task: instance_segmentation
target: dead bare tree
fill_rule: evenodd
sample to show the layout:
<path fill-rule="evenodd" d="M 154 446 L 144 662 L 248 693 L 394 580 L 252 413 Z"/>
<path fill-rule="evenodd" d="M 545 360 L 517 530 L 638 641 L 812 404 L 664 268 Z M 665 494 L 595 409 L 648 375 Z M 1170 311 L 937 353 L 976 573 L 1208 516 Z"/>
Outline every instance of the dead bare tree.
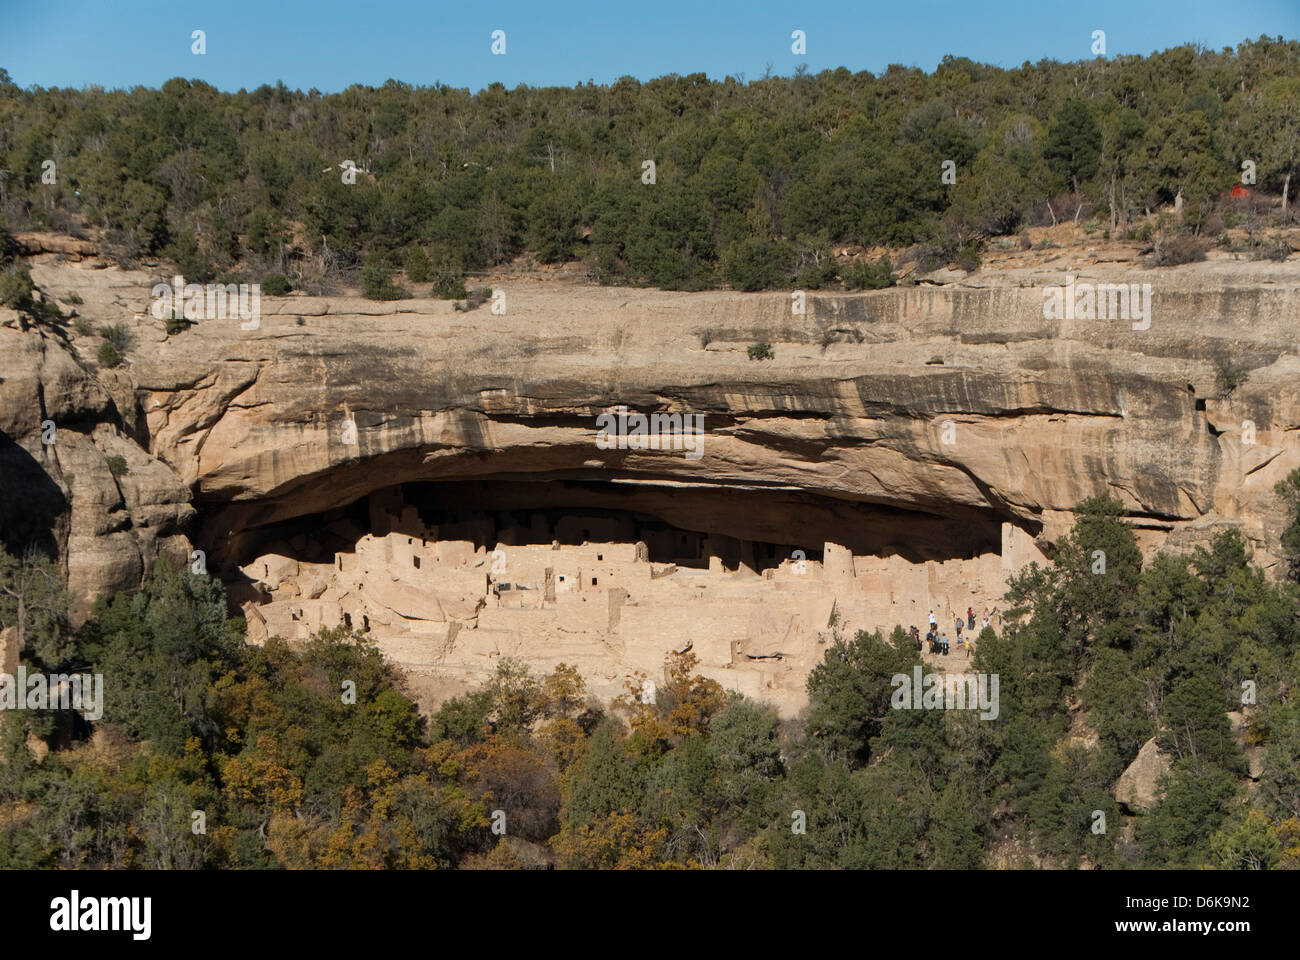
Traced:
<path fill-rule="evenodd" d="M 30 624 L 35 616 L 54 622 L 61 620 L 66 610 L 66 595 L 60 571 L 56 562 L 47 558 L 35 547 L 29 546 L 19 560 L 0 549 L 0 625 L 17 627 L 19 649 L 25 649 Z"/>

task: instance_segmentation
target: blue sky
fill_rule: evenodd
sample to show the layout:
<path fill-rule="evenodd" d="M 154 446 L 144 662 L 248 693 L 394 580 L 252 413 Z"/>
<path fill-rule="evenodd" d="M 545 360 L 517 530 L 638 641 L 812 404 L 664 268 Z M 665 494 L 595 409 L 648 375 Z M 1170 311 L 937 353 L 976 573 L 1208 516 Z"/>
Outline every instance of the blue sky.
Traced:
<path fill-rule="evenodd" d="M 1108 55 L 1149 52 L 1192 41 L 1216 49 L 1262 35 L 1300 37 L 1300 0 L 1099 0 L 1063 3 L 1058 0 L 848 0 L 832 3 L 708 0 L 657 0 L 442 2 L 438 0 L 255 0 L 0 0 L 0 63 L 20 86 L 157 86 L 173 76 L 202 79 L 226 91 L 280 81 L 291 87 L 334 92 L 354 83 L 378 85 L 391 78 L 422 86 L 437 82 L 477 90 L 493 82 L 547 86 L 701 71 L 716 79 L 731 74 L 756 79 L 768 68 L 784 76 L 805 62 L 811 71 L 842 66 L 877 71 L 894 62 L 931 70 L 946 53 L 1004 66 L 1047 58 L 1064 61 L 1091 58 L 1092 30 L 1105 30 Z M 206 55 L 191 53 L 191 31 L 206 31 Z M 791 32 L 806 32 L 807 55 L 791 53 Z M 506 55 L 491 54 L 491 33 L 506 31 Z"/>

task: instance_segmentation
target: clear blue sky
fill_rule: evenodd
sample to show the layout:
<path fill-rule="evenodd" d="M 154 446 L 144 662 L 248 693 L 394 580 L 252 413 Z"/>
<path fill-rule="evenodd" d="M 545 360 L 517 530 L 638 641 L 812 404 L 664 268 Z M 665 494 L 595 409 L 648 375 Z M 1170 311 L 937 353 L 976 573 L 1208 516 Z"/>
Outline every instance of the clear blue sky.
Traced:
<path fill-rule="evenodd" d="M 626 74 L 646 79 L 672 72 L 758 78 L 767 68 L 786 76 L 803 62 L 813 71 L 841 66 L 878 72 L 892 62 L 930 70 L 948 53 L 1002 66 L 1048 58 L 1064 61 L 1091 58 L 1092 30 L 1106 31 L 1107 55 L 1150 52 L 1192 41 L 1216 50 L 1261 35 L 1300 37 L 1300 0 L 842 0 L 832 3 L 714 0 L 491 0 L 421 0 L 0 0 L 0 63 L 20 86 L 157 86 L 173 76 L 202 79 L 226 91 L 280 81 L 291 87 L 334 92 L 354 83 L 377 85 L 392 77 L 418 86 L 438 82 L 477 90 L 493 82 L 539 86 L 612 81 Z M 791 53 L 791 32 L 799 28 L 807 34 L 807 55 Z M 191 31 L 206 30 L 206 55 L 191 54 Z M 491 55 L 491 32 L 506 31 L 506 55 Z"/>

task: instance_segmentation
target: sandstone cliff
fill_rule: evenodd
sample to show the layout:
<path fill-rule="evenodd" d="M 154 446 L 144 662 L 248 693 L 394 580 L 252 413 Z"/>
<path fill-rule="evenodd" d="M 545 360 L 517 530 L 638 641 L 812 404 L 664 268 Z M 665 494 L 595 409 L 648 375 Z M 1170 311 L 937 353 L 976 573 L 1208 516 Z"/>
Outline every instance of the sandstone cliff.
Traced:
<path fill-rule="evenodd" d="M 125 322 L 135 333 L 127 364 L 114 371 L 94 371 L 95 337 L 0 329 L 0 428 L 6 439 L 6 523 L 48 518 L 80 598 L 131 584 L 157 549 L 189 550 L 180 535 L 195 503 L 201 520 L 190 533 L 220 567 L 266 524 L 349 504 L 375 489 L 407 481 L 502 477 L 654 481 L 646 496 L 697 489 L 698 525 L 745 521 L 774 541 L 797 543 L 860 522 L 867 547 L 925 557 L 979 552 L 1008 520 L 1046 543 L 1067 527 L 1072 506 L 1087 495 L 1108 493 L 1121 499 L 1150 546 L 1193 543 L 1218 522 L 1240 524 L 1264 566 L 1275 563 L 1279 519 L 1271 487 L 1300 461 L 1295 439 L 1300 417 L 1300 277 L 1294 265 L 1222 261 L 1152 272 L 1118 264 L 1054 263 L 951 283 L 856 294 L 808 294 L 806 314 L 793 314 L 789 294 L 673 293 L 505 280 L 506 313 L 456 312 L 449 303 L 416 299 L 385 305 L 347 298 L 265 298 L 260 327 L 242 331 L 238 318 L 206 320 L 170 338 L 148 314 L 150 273 L 100 269 L 46 254 L 35 259 L 33 275 L 46 291 L 77 291 L 90 322 Z M 657 451 L 599 450 L 594 442 L 596 415 L 617 403 L 642 411 L 703 413 L 707 437 L 699 460 Z M 1083 280 L 1152 283 L 1153 309 L 1149 330 L 1121 320 L 1045 320 L 1042 286 L 1062 283 L 1068 266 Z M 55 447 L 40 444 L 40 423 L 49 418 L 60 426 Z M 770 342 L 775 360 L 750 361 L 747 346 Z M 124 456 L 131 473 L 114 478 L 105 459 Z"/>

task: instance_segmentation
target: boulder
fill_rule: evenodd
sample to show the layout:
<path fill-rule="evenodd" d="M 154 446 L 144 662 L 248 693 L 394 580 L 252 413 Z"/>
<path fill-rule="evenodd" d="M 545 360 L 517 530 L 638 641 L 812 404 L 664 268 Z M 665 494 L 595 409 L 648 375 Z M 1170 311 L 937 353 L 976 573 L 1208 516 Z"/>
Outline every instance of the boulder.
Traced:
<path fill-rule="evenodd" d="M 411 585 L 399 582 L 377 579 L 364 585 L 363 593 L 368 603 L 387 608 L 408 619 L 415 619 L 442 622 L 447 618 L 437 595 L 431 591 L 426 591 Z"/>
<path fill-rule="evenodd" d="M 1115 799 L 1133 812 L 1146 812 L 1156 803 L 1158 780 L 1171 771 L 1171 760 L 1157 748 L 1155 737 L 1145 743 L 1134 760 L 1118 779 L 1114 793 Z"/>

